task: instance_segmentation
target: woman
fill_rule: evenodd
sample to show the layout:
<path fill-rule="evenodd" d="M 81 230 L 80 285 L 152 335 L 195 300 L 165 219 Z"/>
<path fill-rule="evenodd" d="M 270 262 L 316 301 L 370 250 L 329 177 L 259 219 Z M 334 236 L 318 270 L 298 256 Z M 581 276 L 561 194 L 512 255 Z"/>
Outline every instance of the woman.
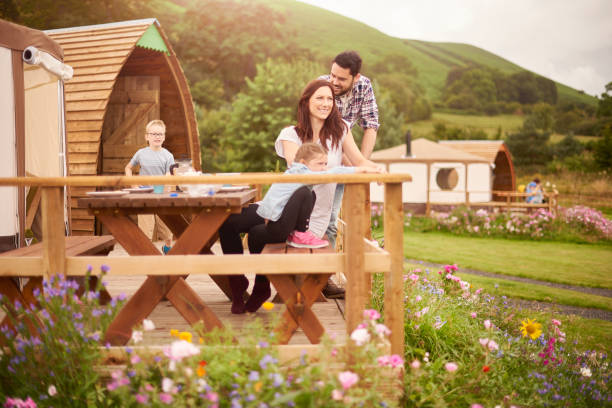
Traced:
<path fill-rule="evenodd" d="M 331 84 L 325 80 L 314 80 L 309 83 L 303 91 L 298 104 L 297 124 L 283 129 L 276 140 L 275 149 L 278 155 L 286 160 L 288 168 L 293 163 L 297 150 L 302 143 L 311 142 L 321 144 L 328 153 L 328 168 L 342 165 L 343 154 L 353 166 L 377 167 L 384 173 L 384 168 L 366 159 L 361 153 L 355 142 L 349 126 L 342 118 L 336 106 L 334 92 Z M 330 221 L 336 184 L 316 185 L 313 189 L 317 197 L 311 217 L 309 230 L 322 239 Z M 343 297 L 344 291 L 336 287 L 330 280 L 323 292 L 328 297 Z"/>

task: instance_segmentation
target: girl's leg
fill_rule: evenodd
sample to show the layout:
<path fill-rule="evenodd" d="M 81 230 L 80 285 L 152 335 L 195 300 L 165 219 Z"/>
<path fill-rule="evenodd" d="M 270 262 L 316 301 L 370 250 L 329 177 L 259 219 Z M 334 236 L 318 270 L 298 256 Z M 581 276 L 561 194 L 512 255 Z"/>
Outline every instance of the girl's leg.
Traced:
<path fill-rule="evenodd" d="M 253 226 L 264 222 L 264 220 L 256 214 L 257 205 L 252 205 L 242 210 L 241 214 L 231 214 L 226 221 L 219 229 L 219 235 L 222 248 L 224 254 L 243 254 L 242 240 L 240 238 L 240 233 L 249 231 Z M 245 312 L 245 307 L 243 295 L 248 286 L 248 279 L 243 275 L 232 275 L 228 277 L 230 287 L 232 294 L 232 306 L 231 310 L 233 314 L 240 314 Z"/>
<path fill-rule="evenodd" d="M 310 216 L 314 203 L 314 194 L 306 187 L 300 187 L 291 197 L 286 205 L 280 218 L 278 221 L 255 226 L 249 231 L 248 242 L 250 253 L 256 254 L 261 253 L 266 244 L 271 243 L 278 243 L 285 242 L 290 233 L 296 229 L 303 228 L 303 232 L 307 229 Z M 245 306 L 247 312 L 255 312 L 270 297 L 271 293 L 269 280 L 264 275 L 257 275 L 252 293 Z"/>

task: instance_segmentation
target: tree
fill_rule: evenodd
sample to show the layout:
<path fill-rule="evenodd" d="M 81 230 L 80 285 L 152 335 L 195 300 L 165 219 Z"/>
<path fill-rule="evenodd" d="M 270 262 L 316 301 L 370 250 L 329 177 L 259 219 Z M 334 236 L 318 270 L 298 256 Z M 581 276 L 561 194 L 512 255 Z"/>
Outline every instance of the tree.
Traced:
<path fill-rule="evenodd" d="M 252 80 L 247 79 L 245 91 L 238 94 L 233 105 L 224 137 L 220 144 L 220 166 L 223 171 L 258 172 L 275 170 L 279 159 L 274 152 L 274 142 L 281 129 L 296 123 L 297 104 L 303 87 L 320 72 L 320 66 L 311 62 L 300 60 L 285 62 L 271 59 L 257 66 L 257 73 Z"/>
<path fill-rule="evenodd" d="M 612 169 L 612 126 L 608 125 L 602 132 L 602 137 L 594 144 L 593 153 L 594 159 L 598 167 L 602 170 L 608 170 Z"/>
<path fill-rule="evenodd" d="M 539 103 L 534 105 L 532 109 L 530 114 L 526 117 L 524 121 L 523 128 L 528 129 L 541 130 L 545 131 L 549 131 L 553 129 L 554 121 L 554 116 L 555 112 L 554 108 L 550 105 L 546 103 Z"/>
<path fill-rule="evenodd" d="M 609 82 L 605 88 L 605 92 L 601 94 L 601 96 L 598 100 L 597 117 L 612 117 L 612 82 Z"/>
<path fill-rule="evenodd" d="M 379 117 L 380 127 L 377 133 L 376 149 L 382 149 L 399 145 L 405 142 L 403 128 L 405 123 L 404 114 L 398 111 L 393 101 L 393 94 L 388 90 L 379 86 L 376 80 L 374 84 L 379 112 Z M 359 146 L 359 141 L 357 141 Z"/>
<path fill-rule="evenodd" d="M 569 133 L 559 142 L 553 147 L 555 158 L 559 159 L 563 159 L 567 157 L 580 155 L 584 151 L 584 146 L 581 142 L 576 139 L 572 133 Z"/>
<path fill-rule="evenodd" d="M 512 155 L 515 164 L 520 165 L 542 165 L 547 163 L 551 157 L 551 152 L 547 143 L 551 135 L 546 132 L 540 132 L 534 129 L 527 129 L 523 128 L 519 132 L 511 134 L 506 138 L 506 143 Z"/>

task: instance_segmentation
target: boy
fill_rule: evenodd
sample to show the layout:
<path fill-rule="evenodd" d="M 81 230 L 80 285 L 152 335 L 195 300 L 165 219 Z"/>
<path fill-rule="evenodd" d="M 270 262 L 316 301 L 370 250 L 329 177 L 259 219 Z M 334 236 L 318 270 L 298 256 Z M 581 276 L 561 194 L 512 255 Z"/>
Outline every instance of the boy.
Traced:
<path fill-rule="evenodd" d="M 125 168 L 125 172 L 126 176 L 133 176 L 132 170 L 134 166 L 139 165 L 140 167 L 139 175 L 169 175 L 171 166 L 174 162 L 174 157 L 169 151 L 162 147 L 165 137 L 166 128 L 163 120 L 152 120 L 146 126 L 145 138 L 149 147 L 142 148 L 137 151 Z M 163 253 L 167 254 L 171 247 L 172 243 L 172 233 L 157 215 L 138 215 L 138 225 L 152 241 L 159 236 L 164 242 Z"/>
<path fill-rule="evenodd" d="M 320 239 L 308 230 L 308 224 L 315 200 L 311 187 L 301 183 L 275 183 L 270 188 L 262 201 L 243 209 L 241 214 L 232 214 L 219 230 L 219 236 L 224 254 L 242 254 L 243 250 L 240 233 L 248 232 L 248 245 L 250 253 L 255 254 L 261 253 L 266 244 L 286 242 L 292 246 L 306 248 L 319 248 L 329 245 L 328 241 Z M 380 169 L 363 167 L 337 167 L 327 170 L 327 154 L 319 144 L 305 143 L 299 147 L 292 165 L 284 174 L 342 174 L 370 172 L 380 172 Z M 248 286 L 248 279 L 243 275 L 229 277 L 232 294 L 232 314 L 255 312 L 269 297 L 271 293 L 269 281 L 265 276 L 257 274 L 252 294 L 245 305 L 242 295 Z"/>

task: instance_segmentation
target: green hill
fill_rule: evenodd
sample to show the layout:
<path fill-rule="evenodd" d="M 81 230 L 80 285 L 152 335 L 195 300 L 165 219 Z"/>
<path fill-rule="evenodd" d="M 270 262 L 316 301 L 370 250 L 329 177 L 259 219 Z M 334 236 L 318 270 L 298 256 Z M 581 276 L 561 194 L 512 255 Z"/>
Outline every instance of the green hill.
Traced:
<path fill-rule="evenodd" d="M 434 101 L 439 99 L 448 73 L 453 67 L 482 66 L 496 69 L 504 73 L 511 74 L 525 70 L 519 66 L 503 58 L 485 50 L 468 44 L 445 42 L 432 42 L 397 38 L 389 36 L 360 22 L 317 7 L 291 0 L 256 0 L 285 14 L 288 31 L 295 33 L 297 42 L 321 57 L 323 61 L 332 59 L 340 50 L 355 49 L 361 54 L 364 61 L 364 72 L 367 76 L 368 65 L 372 64 L 386 55 L 397 54 L 408 56 L 418 71 L 419 82 L 424 88 L 428 97 Z M 556 83 L 560 102 L 568 101 L 579 102 L 595 106 L 597 99 L 564 85 Z"/>

